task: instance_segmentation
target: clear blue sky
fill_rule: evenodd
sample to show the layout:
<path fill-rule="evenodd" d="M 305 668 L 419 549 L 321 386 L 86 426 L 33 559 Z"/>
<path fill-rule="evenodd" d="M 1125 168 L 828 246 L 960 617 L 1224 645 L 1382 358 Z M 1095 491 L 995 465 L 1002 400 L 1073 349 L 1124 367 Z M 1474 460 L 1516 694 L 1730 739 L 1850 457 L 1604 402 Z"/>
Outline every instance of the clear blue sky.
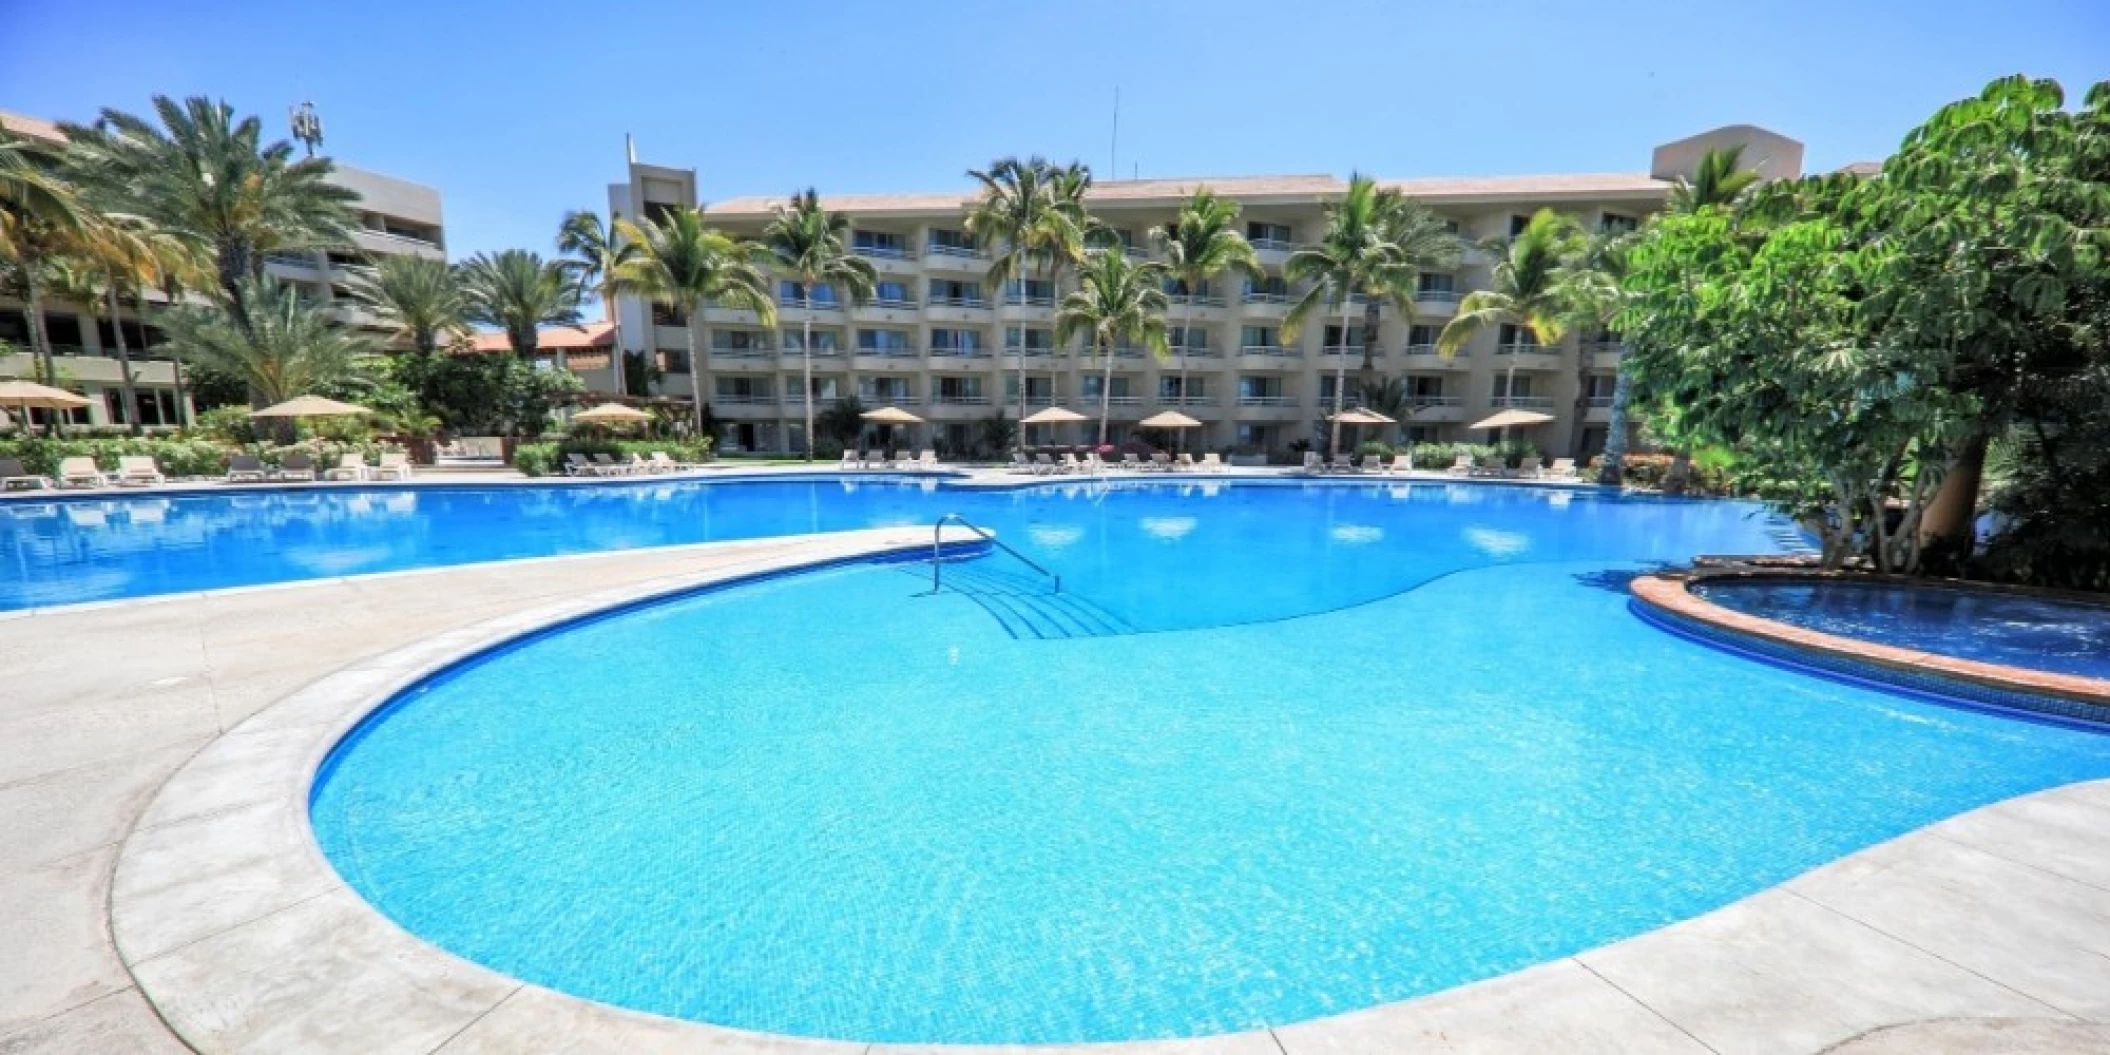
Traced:
<path fill-rule="evenodd" d="M 144 111 L 153 93 L 218 95 L 283 135 L 287 105 L 312 98 L 326 119 L 327 151 L 349 163 L 432 184 L 443 192 L 453 254 L 518 245 L 546 250 L 566 208 L 605 208 L 605 184 L 620 175 L 624 132 L 635 133 L 641 160 L 697 169 L 706 200 L 817 185 L 825 192 L 933 189 L 965 185 L 963 170 L 1009 152 L 1080 158 L 1105 174 L 1114 90 L 1119 85 L 1121 175 L 1372 172 L 1387 176 L 1643 170 L 1652 145 L 1726 123 L 1757 123 L 1805 141 L 1812 169 L 1881 156 L 1933 108 L 2012 71 L 2059 78 L 2076 100 L 2089 81 L 2110 77 L 2110 0 L 1683 0 L 1483 0 L 1467 3 L 1217 0 L 1194 9 L 1154 0 L 1065 0 L 1053 3 L 815 0 L 787 4 L 567 3 L 448 0 L 299 3 L 1 0 L 0 108 L 79 121 L 105 106 Z"/>

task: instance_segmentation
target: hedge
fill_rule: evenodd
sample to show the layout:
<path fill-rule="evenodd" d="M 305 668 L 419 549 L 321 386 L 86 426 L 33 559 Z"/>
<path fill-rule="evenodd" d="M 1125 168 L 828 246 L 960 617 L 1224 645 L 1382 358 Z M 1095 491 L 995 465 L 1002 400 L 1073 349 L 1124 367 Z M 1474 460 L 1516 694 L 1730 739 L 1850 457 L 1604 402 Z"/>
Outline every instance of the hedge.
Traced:
<path fill-rule="evenodd" d="M 634 453 L 650 459 L 653 452 L 664 452 L 675 461 L 689 463 L 708 461 L 712 456 L 711 440 L 614 440 L 573 437 L 559 441 L 525 444 L 516 447 L 512 461 L 515 468 L 529 477 L 561 475 L 565 455 L 573 453 L 587 454 L 605 453 L 626 460 Z"/>
<path fill-rule="evenodd" d="M 254 453 L 269 465 L 280 465 L 285 455 L 296 450 L 304 452 L 322 469 L 335 465 L 344 453 L 358 452 L 370 463 L 377 460 L 380 444 L 311 440 L 289 446 L 261 445 L 238 446 L 211 439 L 143 437 L 104 438 L 0 439 L 0 457 L 18 458 L 29 473 L 54 476 L 63 458 L 84 456 L 93 458 L 100 469 L 115 470 L 120 456 L 151 456 L 163 472 L 172 477 L 211 477 L 224 475 L 233 453 Z"/>

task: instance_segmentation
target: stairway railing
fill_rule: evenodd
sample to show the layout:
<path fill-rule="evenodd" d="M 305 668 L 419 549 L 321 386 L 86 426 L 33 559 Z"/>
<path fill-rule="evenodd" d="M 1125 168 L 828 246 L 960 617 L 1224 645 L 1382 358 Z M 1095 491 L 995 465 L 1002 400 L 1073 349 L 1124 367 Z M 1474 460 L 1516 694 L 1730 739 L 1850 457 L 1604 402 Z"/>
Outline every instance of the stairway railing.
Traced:
<path fill-rule="evenodd" d="M 1052 581 L 1054 593 L 1061 593 L 1061 577 L 1008 545 L 991 533 L 967 520 L 961 514 L 949 513 L 938 518 L 933 528 L 932 581 L 930 592 L 934 594 L 940 591 L 942 583 L 942 530 L 947 523 L 957 523 Z"/>

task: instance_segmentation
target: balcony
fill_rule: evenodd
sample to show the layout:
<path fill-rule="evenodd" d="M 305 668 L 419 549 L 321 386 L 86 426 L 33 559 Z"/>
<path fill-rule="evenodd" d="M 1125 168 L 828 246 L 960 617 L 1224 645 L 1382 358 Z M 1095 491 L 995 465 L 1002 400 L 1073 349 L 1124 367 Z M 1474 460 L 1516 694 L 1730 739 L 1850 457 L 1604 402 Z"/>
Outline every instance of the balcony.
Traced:
<path fill-rule="evenodd" d="M 858 348 L 851 364 L 855 370 L 894 370 L 915 369 L 921 366 L 920 352 L 912 346 L 894 348 Z"/>
<path fill-rule="evenodd" d="M 717 406 L 777 406 L 777 398 L 767 393 L 733 393 L 719 392 L 713 396 L 711 402 Z"/>
<path fill-rule="evenodd" d="M 1591 424 L 1604 424 L 1609 423 L 1611 415 L 1610 410 L 1613 398 L 1609 396 L 1601 397 L 1588 397 L 1585 412 L 1585 422 Z"/>
<path fill-rule="evenodd" d="M 269 251 L 264 254 L 264 259 L 267 264 L 308 272 L 318 272 L 320 268 L 318 257 L 312 253 L 283 251 Z"/>
<path fill-rule="evenodd" d="M 918 397 L 906 393 L 892 394 L 882 393 L 872 390 L 861 390 L 858 395 L 859 401 L 869 407 L 894 406 L 913 406 L 919 403 Z"/>
<path fill-rule="evenodd" d="M 852 251 L 855 255 L 873 260 L 915 260 L 914 250 L 905 244 L 899 245 L 858 244 L 852 247 Z"/>
<path fill-rule="evenodd" d="M 1220 349 L 1204 346 L 1189 348 L 1177 344 L 1169 346 L 1169 353 L 1175 361 L 1184 358 L 1188 360 L 1201 359 L 1223 359 L 1223 353 Z"/>
<path fill-rule="evenodd" d="M 426 239 L 379 230 L 360 229 L 353 232 L 353 243 L 363 250 L 382 255 L 412 255 L 439 260 L 444 260 L 444 250 L 437 244 Z"/>
<path fill-rule="evenodd" d="M 1459 396 L 1417 395 L 1409 397 L 1409 414 L 1407 422 L 1412 424 L 1457 422 L 1463 419 L 1463 401 Z"/>
<path fill-rule="evenodd" d="M 1051 358 L 1063 354 L 1060 350 L 1052 346 L 1021 346 L 1014 344 L 1006 346 L 1003 354 L 1006 359 L 1016 359 L 1022 357 L 1028 359 Z"/>
<path fill-rule="evenodd" d="M 1546 396 L 1521 395 L 1523 396 L 1497 396 L 1490 399 L 1490 405 L 1500 408 L 1527 409 L 1549 411 L 1553 408 L 1553 398 Z"/>
<path fill-rule="evenodd" d="M 930 296 L 927 301 L 926 319 L 936 323 L 983 323 L 987 322 L 990 305 L 987 300 L 979 297 Z"/>
<path fill-rule="evenodd" d="M 1332 358 L 1345 356 L 1360 360 L 1364 353 L 1365 345 L 1358 343 L 1344 345 L 1337 344 L 1323 346 L 1319 354 L 1325 358 Z M 1373 358 L 1382 358 L 1384 353 L 1381 348 L 1373 354 Z"/>
<path fill-rule="evenodd" d="M 925 246 L 923 259 L 925 269 L 952 272 L 965 272 L 979 274 L 987 272 L 989 256 L 984 250 L 950 245 L 930 244 Z"/>
<path fill-rule="evenodd" d="M 1292 370 L 1299 366 L 1303 357 L 1302 349 L 1295 347 L 1269 344 L 1265 345 L 1241 345 L 1238 351 L 1237 366 L 1246 369 L 1273 370 Z"/>
<path fill-rule="evenodd" d="M 1452 357 L 1445 357 L 1439 354 L 1433 344 L 1410 344 L 1403 347 L 1403 369 L 1410 371 L 1432 372 L 1437 371 L 1462 371 L 1469 368 L 1469 355 L 1462 353 Z"/>
<path fill-rule="evenodd" d="M 1285 315 L 1293 298 L 1286 293 L 1248 292 L 1243 294 L 1240 299 L 1241 310 L 1243 314 L 1256 317 L 1279 318 Z"/>
<path fill-rule="evenodd" d="M 1537 370 L 1555 370 L 1561 367 L 1561 356 L 1558 348 L 1529 343 L 1519 342 L 1499 345 L 1495 351 L 1498 367 L 1506 370 L 1512 361 L 1517 369 Z"/>
<path fill-rule="evenodd" d="M 978 347 L 967 348 L 957 347 L 933 347 L 927 352 L 932 359 L 965 360 L 988 360 L 994 358 L 990 349 Z"/>
<path fill-rule="evenodd" d="M 1050 308 L 1054 306 L 1056 299 L 1052 296 L 1030 295 L 1007 293 L 1003 298 L 1003 303 L 1008 306 L 1024 306 Z"/>
<path fill-rule="evenodd" d="M 1455 314 L 1462 295 L 1454 290 L 1421 290 L 1416 293 L 1414 306 L 1417 317 L 1443 317 Z"/>
<path fill-rule="evenodd" d="M 989 406 L 991 401 L 989 396 L 982 394 L 947 394 L 941 393 L 932 397 L 931 402 L 933 406 L 961 406 L 976 407 Z"/>
<path fill-rule="evenodd" d="M 1586 341 L 1580 345 L 1582 353 L 1591 356 L 1592 367 L 1604 370 L 1618 370 L 1628 349 L 1624 342 L 1608 341 Z"/>
<path fill-rule="evenodd" d="M 1294 408 L 1298 406 L 1298 402 L 1295 397 L 1283 395 L 1239 395 L 1237 404 L 1242 407 L 1259 407 Z"/>
<path fill-rule="evenodd" d="M 1269 238 L 1249 238 L 1248 241 L 1263 264 L 1274 266 L 1280 266 L 1296 248 L 1292 241 Z"/>

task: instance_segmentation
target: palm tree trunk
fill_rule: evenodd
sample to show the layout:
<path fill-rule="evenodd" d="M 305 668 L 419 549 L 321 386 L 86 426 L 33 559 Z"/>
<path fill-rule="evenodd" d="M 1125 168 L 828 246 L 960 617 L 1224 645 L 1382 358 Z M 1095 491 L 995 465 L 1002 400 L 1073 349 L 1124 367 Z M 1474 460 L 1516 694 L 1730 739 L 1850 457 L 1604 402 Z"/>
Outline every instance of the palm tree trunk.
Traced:
<path fill-rule="evenodd" d="M 1187 403 L 1188 391 L 1187 353 L 1192 341 L 1193 319 L 1192 302 L 1184 314 L 1181 332 L 1182 340 L 1179 353 L 1179 391 L 1180 403 L 1183 407 Z M 1186 429 L 1175 430 L 1177 451 L 1184 452 L 1184 444 Z"/>
<path fill-rule="evenodd" d="M 1102 377 L 1101 411 L 1098 435 L 1098 446 L 1103 447 L 1107 446 L 1108 422 L 1110 411 L 1110 384 L 1112 364 L 1110 350 L 1102 337 L 1097 342 L 1097 346 L 1104 361 Z"/>
<path fill-rule="evenodd" d="M 693 393 L 692 408 L 694 429 L 699 439 L 703 438 L 704 420 L 703 411 L 708 375 L 707 363 L 700 339 L 703 317 L 703 302 L 700 297 L 692 306 L 687 318 L 686 328 Z"/>
<path fill-rule="evenodd" d="M 1919 526 L 1919 546 L 1923 552 L 1930 552 L 1943 562 L 1943 572 L 1957 571 L 1954 565 L 1970 558 L 1975 544 L 1976 507 L 1991 436 L 1981 431 L 1969 437 L 1941 480 L 1922 514 Z"/>
<path fill-rule="evenodd" d="M 812 335 L 810 310 L 802 324 L 802 350 L 803 380 L 802 405 L 804 409 L 804 439 L 806 459 L 810 463 L 814 457 L 814 445 L 813 440 L 814 418 L 812 406 Z"/>
<path fill-rule="evenodd" d="M 1593 353 L 1578 339 L 1577 346 L 1577 369 L 1578 391 L 1575 397 L 1574 411 L 1569 448 L 1571 457 L 1581 458 L 1587 426 L 1586 422 L 1589 405 L 1589 386 Z"/>
<path fill-rule="evenodd" d="M 30 330 L 32 363 L 41 383 L 56 388 L 56 374 L 53 352 L 44 323 L 41 285 L 37 277 L 38 262 L 32 259 L 25 261 L 22 269 L 26 290 L 27 318 Z M 47 412 L 45 436 L 52 436 L 59 411 L 51 410 Z M 23 410 L 24 434 L 28 432 L 28 411 Z"/>
<path fill-rule="evenodd" d="M 620 322 L 613 303 L 612 287 L 604 287 L 601 292 L 605 320 L 611 324 L 611 363 L 613 386 L 618 396 L 628 396 L 625 374 L 625 361 L 621 335 Z"/>
<path fill-rule="evenodd" d="M 1336 355 L 1335 393 L 1328 452 L 1329 457 L 1338 457 L 1341 431 L 1340 415 L 1344 409 L 1345 389 L 1345 355 Z M 1343 293 L 1340 335 L 1344 353 L 1352 305 L 1348 293 Z M 1322 354 L 1324 349 L 1322 336 Z"/>
<path fill-rule="evenodd" d="M 115 277 L 105 289 L 121 371 L 123 393 L 126 405 L 129 432 L 134 436 L 143 435 L 143 426 L 128 347 L 123 333 Z"/>
<path fill-rule="evenodd" d="M 1359 384 L 1365 387 L 1371 386 L 1375 380 L 1374 356 L 1379 334 L 1381 302 L 1378 298 L 1372 297 L 1366 301 L 1361 332 L 1363 347 L 1363 357 L 1359 372 Z M 1346 334 L 1344 329 L 1343 340 L 1345 345 Z"/>
<path fill-rule="evenodd" d="M 1599 484 L 1618 486 L 1623 485 L 1623 460 L 1626 454 L 1628 405 L 1631 384 L 1629 375 L 1622 365 L 1616 376 L 1612 401 L 1608 418 L 1606 445 L 1598 479 Z"/>

